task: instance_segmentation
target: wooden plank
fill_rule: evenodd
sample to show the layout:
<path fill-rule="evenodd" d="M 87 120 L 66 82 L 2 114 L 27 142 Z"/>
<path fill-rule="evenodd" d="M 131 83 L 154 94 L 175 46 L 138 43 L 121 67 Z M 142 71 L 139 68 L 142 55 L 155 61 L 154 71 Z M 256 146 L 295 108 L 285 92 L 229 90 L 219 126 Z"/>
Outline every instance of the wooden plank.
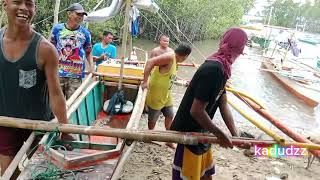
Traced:
<path fill-rule="evenodd" d="M 59 145 L 63 145 L 63 146 L 67 144 L 71 145 L 74 149 L 85 149 L 102 150 L 106 151 L 110 150 L 115 149 L 117 145 L 111 144 L 101 144 L 89 142 L 79 141 L 59 141 L 61 140 L 55 142 L 57 143 L 55 144 Z"/>
<path fill-rule="evenodd" d="M 96 114 L 94 113 L 96 113 L 95 109 L 93 91 L 91 91 L 88 95 L 86 99 L 86 104 L 88 117 L 89 125 L 91 125 L 94 121 L 96 118 L 95 119 Z"/>
<path fill-rule="evenodd" d="M 135 85 L 123 83 L 122 86 L 125 88 L 134 89 L 138 89 L 140 85 Z M 116 82 L 104 82 L 106 81 L 102 82 L 104 85 L 117 87 L 118 85 L 118 83 Z"/>

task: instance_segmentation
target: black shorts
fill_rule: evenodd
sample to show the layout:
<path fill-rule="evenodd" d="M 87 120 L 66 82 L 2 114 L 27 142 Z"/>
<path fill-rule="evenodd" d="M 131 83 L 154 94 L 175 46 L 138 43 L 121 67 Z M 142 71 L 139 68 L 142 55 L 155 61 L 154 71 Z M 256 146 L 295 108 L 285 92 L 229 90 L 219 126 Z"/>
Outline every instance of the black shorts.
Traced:
<path fill-rule="evenodd" d="M 170 106 L 164 107 L 160 110 L 155 110 L 151 108 L 148 105 L 148 120 L 154 122 L 156 122 L 158 119 L 161 113 L 161 111 L 163 115 L 168 118 L 173 118 L 174 116 L 173 110 L 173 106 Z"/>

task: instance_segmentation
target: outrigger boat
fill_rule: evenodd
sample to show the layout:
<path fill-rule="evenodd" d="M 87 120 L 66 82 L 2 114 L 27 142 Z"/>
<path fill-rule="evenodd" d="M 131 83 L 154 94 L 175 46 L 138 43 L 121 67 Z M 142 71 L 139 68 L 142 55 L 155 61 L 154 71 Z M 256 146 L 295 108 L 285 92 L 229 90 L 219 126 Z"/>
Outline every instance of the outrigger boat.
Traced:
<path fill-rule="evenodd" d="M 137 129 L 143 111 L 147 91 L 141 89 L 140 85 L 143 78 L 143 72 L 144 68 L 143 64 L 135 63 L 131 63 L 130 58 L 127 64 L 123 58 L 119 61 L 113 60 L 100 64 L 97 68 L 97 72 L 88 74 L 87 78 L 71 97 L 67 102 L 67 115 L 70 123 L 76 125 L 81 125 L 108 128 L 118 128 L 132 130 Z M 63 178 L 88 179 L 110 179 L 118 175 L 128 154 L 133 147 L 126 146 L 126 140 L 114 137 L 94 136 L 74 134 L 75 141 L 60 141 L 58 133 L 45 134 L 41 140 L 34 154 L 22 171 L 18 179 L 41 179 L 52 178 L 56 179 Z M 151 12 L 157 11 L 158 6 L 151 1 L 135 1 L 132 5 L 130 0 L 125 1 L 119 0 L 113 0 L 110 6 L 89 14 L 88 21 L 92 20 L 94 22 L 104 21 L 114 16 L 125 3 L 125 14 L 126 12 L 124 29 L 128 29 L 130 8 L 134 5 L 139 8 L 146 9 L 151 8 Z M 2 178 L 9 179 L 35 138 L 34 131 L 27 141 L 21 149 Z M 124 31 L 123 35 L 122 44 L 124 53 L 122 57 L 126 56 L 126 44 L 128 31 Z M 97 13 L 102 10 L 105 14 Z M 108 109 L 113 105 L 113 110 Z M 47 167 L 53 167 L 53 170 Z"/>
<path fill-rule="evenodd" d="M 312 67 L 297 60 L 295 60 L 289 51 L 284 48 L 280 48 L 276 42 L 272 42 L 271 47 L 275 47 L 272 49 L 268 49 L 263 58 L 262 65 L 263 69 L 260 69 L 270 73 L 286 90 L 309 106 L 314 107 L 318 105 L 320 101 L 320 84 L 319 71 Z"/>

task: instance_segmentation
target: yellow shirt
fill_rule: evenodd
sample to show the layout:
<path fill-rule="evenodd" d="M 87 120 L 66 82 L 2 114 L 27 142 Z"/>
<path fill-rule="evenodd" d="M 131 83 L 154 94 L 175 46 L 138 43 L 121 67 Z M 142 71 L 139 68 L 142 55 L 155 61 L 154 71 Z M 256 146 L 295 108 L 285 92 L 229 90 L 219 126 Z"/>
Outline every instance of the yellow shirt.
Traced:
<path fill-rule="evenodd" d="M 147 95 L 146 104 L 151 108 L 155 110 L 160 110 L 164 107 L 171 106 L 173 105 L 171 91 L 174 80 L 175 81 L 177 72 L 175 55 L 172 56 L 174 56 L 172 65 L 169 71 L 165 73 L 160 73 L 159 68 L 159 66 L 157 66 L 153 69 L 149 82 L 149 90 Z"/>

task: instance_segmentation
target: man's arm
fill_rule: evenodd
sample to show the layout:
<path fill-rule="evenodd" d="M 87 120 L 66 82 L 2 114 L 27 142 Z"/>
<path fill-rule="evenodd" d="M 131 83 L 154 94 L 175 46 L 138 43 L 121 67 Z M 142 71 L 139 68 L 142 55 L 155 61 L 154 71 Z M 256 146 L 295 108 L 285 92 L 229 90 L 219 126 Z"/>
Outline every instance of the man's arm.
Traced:
<path fill-rule="evenodd" d="M 87 58 L 89 69 L 88 67 L 89 72 L 93 72 L 94 71 L 93 64 L 93 58 L 91 52 L 91 48 L 89 47 L 85 49 L 86 55 L 86 60 Z"/>
<path fill-rule="evenodd" d="M 53 45 L 48 42 L 47 40 L 43 39 L 40 44 L 39 51 L 39 62 L 43 65 L 43 69 L 44 69 L 47 81 L 49 93 L 50 103 L 53 112 L 57 118 L 60 123 L 67 123 L 67 121 L 66 102 L 61 89 L 58 74 L 58 64 L 59 58 L 57 53 L 56 50 Z"/>
<path fill-rule="evenodd" d="M 148 60 L 145 65 L 144 73 L 144 77 L 142 85 L 142 89 L 147 88 L 148 79 L 152 70 L 154 67 L 155 66 L 162 66 L 167 65 L 171 63 L 172 63 L 173 59 L 173 54 L 169 53 L 167 54 L 163 54 L 159 56 L 154 57 Z"/>
<path fill-rule="evenodd" d="M 190 112 L 190 113 L 194 120 L 196 120 L 199 125 L 204 129 L 212 133 L 222 140 L 221 145 L 224 147 L 228 147 L 232 148 L 232 143 L 228 136 L 213 123 L 210 118 L 205 109 L 208 104 L 208 102 L 204 102 L 195 98 L 191 107 Z"/>
<path fill-rule="evenodd" d="M 229 130 L 233 137 L 234 136 L 238 136 L 238 135 L 234 122 L 232 114 L 228 106 L 227 101 L 227 97 L 226 93 L 223 93 L 221 96 L 221 102 L 219 106 L 220 112 L 225 123 Z"/>
<path fill-rule="evenodd" d="M 85 55 L 88 62 L 88 63 L 89 69 L 88 67 L 89 72 L 94 72 L 93 59 L 91 52 L 92 51 L 91 36 L 91 35 L 88 29 L 87 31 L 86 29 L 85 34 L 85 42 L 83 46 L 83 47 L 85 51 Z"/>

